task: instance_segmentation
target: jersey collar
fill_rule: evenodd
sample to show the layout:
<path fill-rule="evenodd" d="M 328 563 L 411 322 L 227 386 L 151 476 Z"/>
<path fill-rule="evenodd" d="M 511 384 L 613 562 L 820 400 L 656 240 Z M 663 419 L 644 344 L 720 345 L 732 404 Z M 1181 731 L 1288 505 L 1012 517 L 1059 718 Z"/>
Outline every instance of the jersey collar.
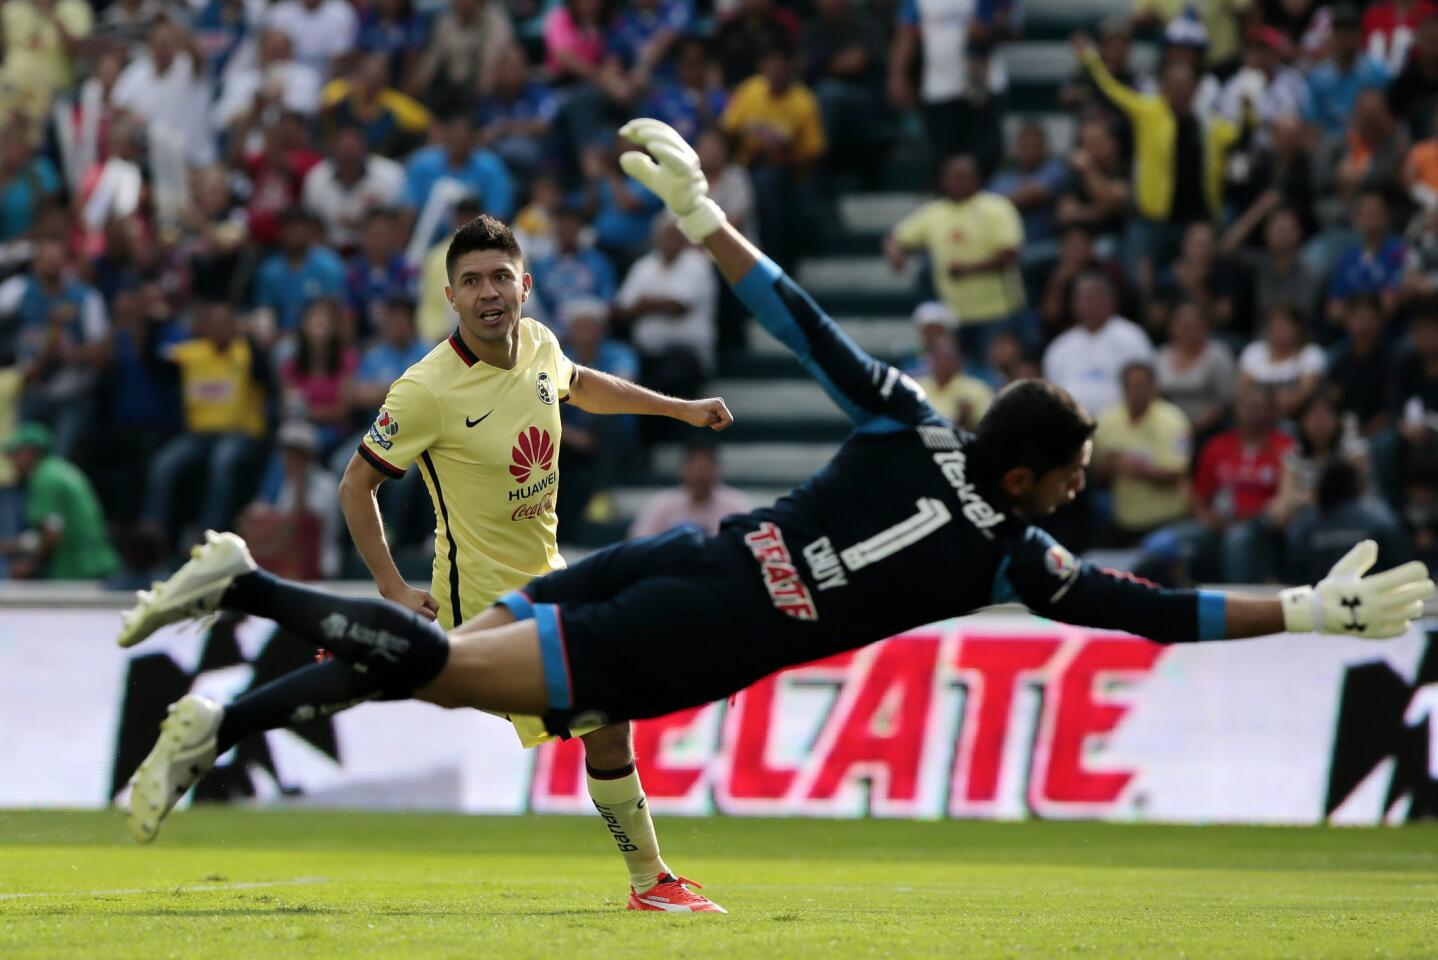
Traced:
<path fill-rule="evenodd" d="M 472 351 L 463 340 L 457 327 L 449 339 L 449 343 L 467 367 L 471 367 L 480 360 Z"/>

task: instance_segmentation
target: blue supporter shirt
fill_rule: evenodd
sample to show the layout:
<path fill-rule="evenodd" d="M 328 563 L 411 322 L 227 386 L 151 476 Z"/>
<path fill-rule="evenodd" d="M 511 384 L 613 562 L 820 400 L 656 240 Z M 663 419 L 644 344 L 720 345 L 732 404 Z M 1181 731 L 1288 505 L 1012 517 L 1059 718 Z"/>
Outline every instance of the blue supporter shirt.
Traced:
<path fill-rule="evenodd" d="M 387 342 L 377 343 L 364 351 L 355 375 L 355 380 L 364 383 L 381 383 L 391 384 L 401 376 L 408 368 L 421 360 L 428 354 L 430 347 L 417 338 L 413 343 L 405 347 L 398 347 Z"/>
<path fill-rule="evenodd" d="M 642 202 L 637 210 L 627 210 L 619 206 L 609 181 L 600 181 L 596 187 L 598 207 L 592 224 L 600 246 L 607 250 L 613 250 L 633 254 L 642 252 L 647 246 L 652 220 L 664 205 L 660 199 L 632 178 L 628 178 L 628 189 Z"/>
<path fill-rule="evenodd" d="M 384 53 L 397 62 L 405 52 L 422 50 L 427 40 L 427 30 L 424 18 L 414 13 L 395 22 L 381 21 L 372 6 L 360 15 L 357 45 L 360 50 L 370 53 Z"/>
<path fill-rule="evenodd" d="M 678 84 L 661 82 L 652 85 L 639 114 L 661 120 L 674 128 L 691 144 L 704 128 L 716 124 L 728 103 L 728 92 L 720 88 L 697 91 Z"/>
<path fill-rule="evenodd" d="M 1370 87 L 1385 89 L 1391 78 L 1388 70 L 1382 62 L 1364 54 L 1356 61 L 1351 70 L 1345 73 L 1331 60 L 1323 62 L 1309 71 L 1307 78 L 1310 94 L 1304 119 L 1321 127 L 1324 133 L 1340 133 L 1345 129 L 1352 114 L 1354 102 L 1359 92 Z"/>
<path fill-rule="evenodd" d="M 1026 174 L 1013 169 L 1004 170 L 995 177 L 989 187 L 991 191 L 1009 198 L 1022 186 L 1036 182 L 1045 187 L 1050 194 L 1050 201 L 1044 205 L 1020 211 L 1026 243 L 1052 239 L 1056 236 L 1055 213 L 1058 197 L 1067 179 L 1067 168 L 1062 161 L 1052 158 L 1034 172 Z"/>
<path fill-rule="evenodd" d="M 491 151 L 480 149 L 473 152 L 464 166 L 458 169 L 450 167 L 446 153 L 441 146 L 432 146 L 416 151 L 407 163 L 406 176 L 405 205 L 421 211 L 431 191 L 439 180 L 446 177 L 460 182 L 467 186 L 479 200 L 484 211 L 500 219 L 508 219 L 514 213 L 514 188 L 511 176 L 500 157 Z"/>
<path fill-rule="evenodd" d="M 1404 268 L 1406 253 L 1403 241 L 1396 237 L 1390 237 L 1376 254 L 1369 254 L 1360 244 L 1348 248 L 1341 253 L 1333 269 L 1329 290 L 1329 296 L 1341 300 L 1360 295 L 1377 295 L 1385 290 L 1397 287 L 1401 280 Z"/>
<path fill-rule="evenodd" d="M 22 173 L 11 178 L 0 193 L 0 241 L 8 241 L 24 235 L 32 229 L 42 198 L 56 194 L 59 188 L 59 177 L 52 163 L 46 157 L 38 157 L 31 162 L 28 174 Z"/>
<path fill-rule="evenodd" d="M 688 30 L 693 20 L 692 5 L 686 0 L 662 0 L 653 10 L 644 10 L 627 5 L 614 19 L 609 29 L 605 53 L 618 57 L 626 68 L 632 68 L 636 63 L 644 47 L 660 32 L 668 30 L 681 35 Z M 672 64 L 665 63 L 658 65 L 653 75 L 666 78 L 674 76 Z"/>
<path fill-rule="evenodd" d="M 326 247 L 314 245 L 297 266 L 292 266 L 282 253 L 272 254 L 261 263 L 255 281 L 255 305 L 273 310 L 279 329 L 288 331 L 297 328 L 304 309 L 315 300 L 330 298 L 345 301 L 345 264 L 338 254 Z"/>
<path fill-rule="evenodd" d="M 109 416 L 116 425 L 128 427 L 153 427 L 179 429 L 182 425 L 181 413 L 182 407 L 178 378 L 157 375 L 128 330 L 118 329 L 114 335 L 110 377 Z M 164 347 L 188 339 L 189 335 L 173 322 L 167 322 L 151 330 L 149 336 L 157 338 L 161 353 Z"/>
<path fill-rule="evenodd" d="M 416 298 L 417 273 L 401 253 L 396 253 L 384 267 L 372 267 L 360 253 L 349 260 L 346 277 L 350 303 L 360 321 L 362 337 L 377 329 L 378 319 L 373 312 L 388 299 L 393 297 Z"/>
<path fill-rule="evenodd" d="M 565 303 L 580 297 L 595 297 L 607 301 L 612 299 L 618 287 L 613 268 L 606 256 L 594 249 L 581 249 L 572 254 L 557 254 L 535 262 L 531 270 L 536 290 L 547 309 L 556 315 L 560 314 Z"/>
<path fill-rule="evenodd" d="M 476 123 L 482 127 L 500 120 L 525 122 L 537 120 L 552 123 L 558 111 L 559 101 L 553 90 L 540 83 L 529 83 L 515 100 L 509 101 L 493 96 L 482 99 L 476 110 Z"/>

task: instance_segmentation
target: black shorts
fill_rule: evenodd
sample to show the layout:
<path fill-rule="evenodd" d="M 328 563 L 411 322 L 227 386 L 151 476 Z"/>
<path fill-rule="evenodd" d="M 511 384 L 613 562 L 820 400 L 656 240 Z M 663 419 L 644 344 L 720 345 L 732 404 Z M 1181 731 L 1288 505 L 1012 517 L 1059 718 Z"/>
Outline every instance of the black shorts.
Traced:
<path fill-rule="evenodd" d="M 784 634 L 815 626 L 795 621 L 774 609 L 760 579 L 757 566 L 742 544 L 726 535 L 710 538 L 690 525 L 663 534 L 605 548 L 569 568 L 545 576 L 497 600 L 521 619 L 533 618 L 538 626 L 550 706 L 544 720 L 552 732 L 622 720 L 658 716 L 728 696 L 777 669 L 809 657 L 792 655 L 807 644 L 785 645 Z"/>

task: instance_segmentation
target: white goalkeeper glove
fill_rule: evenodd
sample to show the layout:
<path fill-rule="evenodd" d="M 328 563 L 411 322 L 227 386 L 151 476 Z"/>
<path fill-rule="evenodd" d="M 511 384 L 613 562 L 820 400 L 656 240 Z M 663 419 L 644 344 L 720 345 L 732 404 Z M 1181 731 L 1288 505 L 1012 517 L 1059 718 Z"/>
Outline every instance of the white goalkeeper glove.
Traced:
<path fill-rule="evenodd" d="M 1295 587 L 1280 593 L 1286 631 L 1300 633 L 1346 634 L 1372 640 L 1400 636 L 1410 622 L 1422 616 L 1424 600 L 1434 595 L 1435 587 L 1423 562 L 1414 561 L 1373 576 L 1363 576 L 1376 562 L 1378 549 L 1375 541 L 1365 540 L 1353 547 L 1316 586 Z"/>
<path fill-rule="evenodd" d="M 644 151 L 628 151 L 622 154 L 619 161 L 624 171 L 659 197 L 677 218 L 679 228 L 692 243 L 699 244 L 727 221 L 725 215 L 714 201 L 707 196 L 708 184 L 696 153 L 677 131 L 660 120 L 641 118 L 627 122 L 620 130 L 620 135 Z"/>

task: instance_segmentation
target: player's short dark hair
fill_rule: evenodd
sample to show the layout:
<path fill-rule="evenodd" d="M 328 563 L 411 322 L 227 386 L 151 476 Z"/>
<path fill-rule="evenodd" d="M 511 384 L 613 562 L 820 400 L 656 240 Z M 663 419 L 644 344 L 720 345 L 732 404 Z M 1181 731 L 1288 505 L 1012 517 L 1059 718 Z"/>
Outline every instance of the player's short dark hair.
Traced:
<path fill-rule="evenodd" d="M 1016 381 L 1001 389 L 977 427 L 971 474 L 982 484 L 995 484 L 1011 469 L 1028 468 L 1038 477 L 1072 462 L 1096 428 L 1095 420 L 1065 390 L 1045 380 L 1027 379 Z"/>
<path fill-rule="evenodd" d="M 458 228 L 452 236 L 446 256 L 446 270 L 451 279 L 454 265 L 459 258 L 470 252 L 488 250 L 498 250 L 510 256 L 518 263 L 523 264 L 523 255 L 520 247 L 509 227 L 498 219 L 487 214 L 482 214 Z"/>

